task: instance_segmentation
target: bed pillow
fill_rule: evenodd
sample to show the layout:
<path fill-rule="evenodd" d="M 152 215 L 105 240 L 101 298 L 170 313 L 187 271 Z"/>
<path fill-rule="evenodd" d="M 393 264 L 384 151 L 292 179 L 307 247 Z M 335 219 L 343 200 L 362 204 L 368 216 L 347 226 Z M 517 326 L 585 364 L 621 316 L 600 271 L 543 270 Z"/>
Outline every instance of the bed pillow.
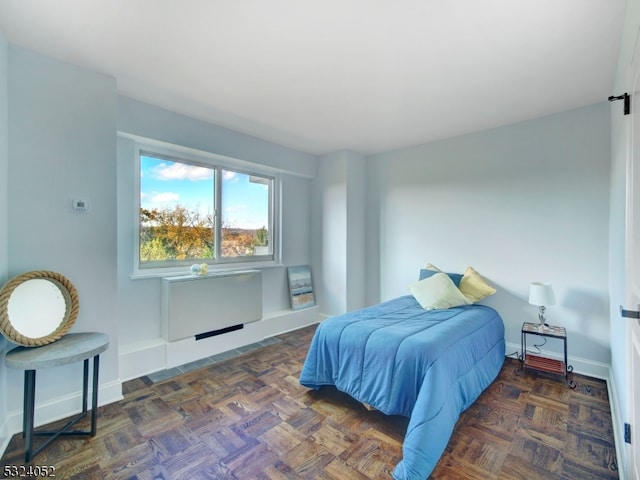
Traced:
<path fill-rule="evenodd" d="M 458 287 L 463 276 L 462 274 L 453 273 L 445 272 L 441 272 L 440 270 L 436 270 L 428 268 L 424 268 L 420 270 L 419 281 L 430 277 L 437 273 L 446 273 L 451 279 L 456 287 Z M 428 263 L 427 267 L 430 265 Z"/>
<path fill-rule="evenodd" d="M 459 285 L 459 289 L 466 298 L 472 303 L 477 302 L 491 295 L 496 293 L 496 289 L 485 282 L 478 272 L 471 267 L 468 267 L 465 271 Z"/>
<path fill-rule="evenodd" d="M 414 297 L 423 308 L 427 310 L 440 309 L 446 309 L 458 306 L 471 304 L 472 302 L 466 298 L 456 286 L 448 275 L 442 272 L 436 272 L 435 274 L 427 278 L 418 281 L 409 286 L 409 290 Z"/>

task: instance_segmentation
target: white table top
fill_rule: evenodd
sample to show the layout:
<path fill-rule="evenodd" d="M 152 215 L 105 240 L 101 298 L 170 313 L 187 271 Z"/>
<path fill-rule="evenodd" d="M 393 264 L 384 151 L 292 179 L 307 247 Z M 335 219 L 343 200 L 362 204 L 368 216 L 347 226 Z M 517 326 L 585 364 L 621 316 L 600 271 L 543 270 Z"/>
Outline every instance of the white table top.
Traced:
<path fill-rule="evenodd" d="M 43 346 L 35 347 L 20 346 L 13 349 L 6 354 L 5 361 L 6 367 L 24 370 L 36 370 L 40 368 L 48 368 L 72 363 L 90 358 L 106 350 L 109 344 L 109 336 L 103 333 L 87 332 L 67 334 L 55 342 Z"/>

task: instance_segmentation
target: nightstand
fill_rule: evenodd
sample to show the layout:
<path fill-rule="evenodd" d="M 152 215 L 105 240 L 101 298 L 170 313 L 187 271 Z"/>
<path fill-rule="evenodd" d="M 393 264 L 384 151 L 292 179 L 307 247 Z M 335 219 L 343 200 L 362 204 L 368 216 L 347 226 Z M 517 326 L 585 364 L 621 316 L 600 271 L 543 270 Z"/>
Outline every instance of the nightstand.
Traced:
<path fill-rule="evenodd" d="M 524 322 L 522 326 L 521 335 L 521 360 L 523 368 L 527 368 L 563 376 L 568 387 L 575 388 L 575 382 L 569 379 L 569 373 L 573 371 L 573 367 L 568 365 L 567 356 L 567 336 L 566 329 L 562 327 L 545 325 L 542 329 L 539 323 Z M 564 348 L 564 361 L 549 358 L 538 355 L 533 355 L 527 352 L 527 335 L 536 335 L 540 337 L 554 338 L 562 340 Z"/>

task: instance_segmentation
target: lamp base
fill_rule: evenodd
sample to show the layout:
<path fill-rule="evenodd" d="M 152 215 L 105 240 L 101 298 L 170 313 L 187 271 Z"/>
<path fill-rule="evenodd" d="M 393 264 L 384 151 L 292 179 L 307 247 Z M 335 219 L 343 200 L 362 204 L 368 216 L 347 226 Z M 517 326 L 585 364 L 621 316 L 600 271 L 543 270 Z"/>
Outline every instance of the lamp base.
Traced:
<path fill-rule="evenodd" d="M 550 326 L 546 324 L 545 310 L 545 306 L 539 306 L 539 316 L 538 314 L 539 324 L 538 329 L 539 331 L 544 330 L 544 329 L 549 327 Z"/>

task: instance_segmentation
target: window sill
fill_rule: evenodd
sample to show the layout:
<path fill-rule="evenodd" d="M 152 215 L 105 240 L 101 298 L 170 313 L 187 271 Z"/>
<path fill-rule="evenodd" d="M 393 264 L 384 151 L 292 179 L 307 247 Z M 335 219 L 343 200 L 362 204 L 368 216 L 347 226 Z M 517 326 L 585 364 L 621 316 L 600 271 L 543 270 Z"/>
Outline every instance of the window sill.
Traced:
<path fill-rule="evenodd" d="M 230 264 L 212 265 L 208 265 L 208 273 L 203 277 L 219 274 L 251 270 L 262 270 L 274 268 L 281 268 L 285 266 L 281 263 L 273 261 L 267 262 L 251 262 Z M 130 280 L 139 280 L 177 276 L 192 275 L 187 267 L 179 269 L 157 269 L 149 272 L 143 271 L 139 271 L 135 272 L 130 275 Z M 197 277 L 197 275 L 192 276 Z"/>

